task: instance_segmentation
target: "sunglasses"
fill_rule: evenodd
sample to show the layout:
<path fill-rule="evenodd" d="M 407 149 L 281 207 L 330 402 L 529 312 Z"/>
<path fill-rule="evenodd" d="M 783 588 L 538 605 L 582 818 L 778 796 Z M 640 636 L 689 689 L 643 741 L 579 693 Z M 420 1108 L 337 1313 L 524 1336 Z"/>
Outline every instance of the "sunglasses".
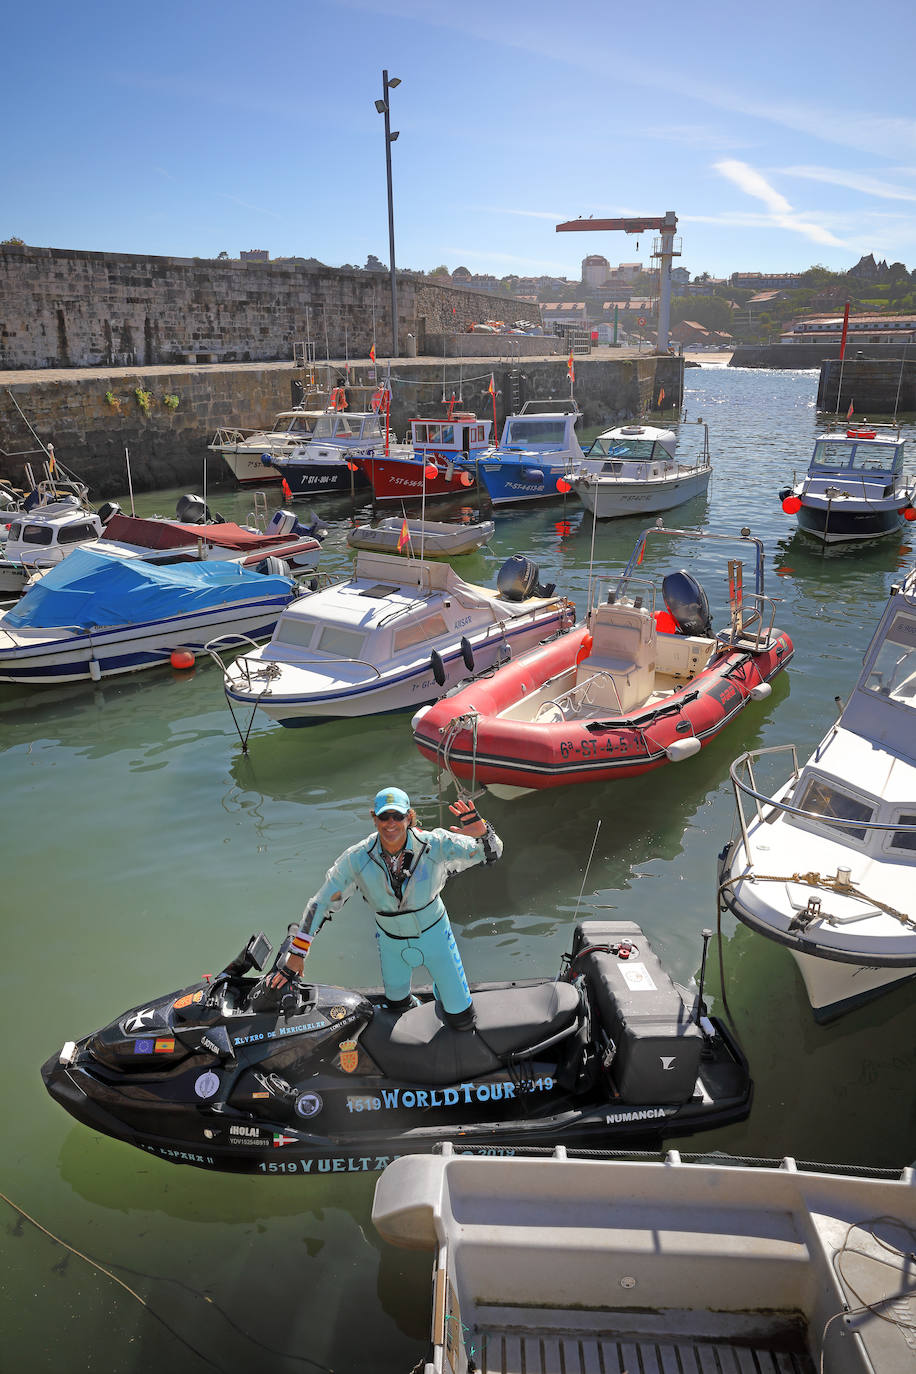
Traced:
<path fill-rule="evenodd" d="M 376 815 L 375 819 L 380 822 L 386 822 L 394 820 L 401 821 L 406 820 L 406 816 L 399 812 L 391 810 L 387 810 Z"/>

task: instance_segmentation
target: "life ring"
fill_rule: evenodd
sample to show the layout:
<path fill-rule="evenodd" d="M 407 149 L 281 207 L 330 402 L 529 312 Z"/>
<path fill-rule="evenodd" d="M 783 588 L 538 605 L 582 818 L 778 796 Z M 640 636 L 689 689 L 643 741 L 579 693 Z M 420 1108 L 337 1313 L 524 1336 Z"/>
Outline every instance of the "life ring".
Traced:
<path fill-rule="evenodd" d="M 872 430 L 858 430 L 848 429 L 846 432 L 846 436 L 850 438 L 857 438 L 872 439 L 876 438 L 876 431 Z"/>

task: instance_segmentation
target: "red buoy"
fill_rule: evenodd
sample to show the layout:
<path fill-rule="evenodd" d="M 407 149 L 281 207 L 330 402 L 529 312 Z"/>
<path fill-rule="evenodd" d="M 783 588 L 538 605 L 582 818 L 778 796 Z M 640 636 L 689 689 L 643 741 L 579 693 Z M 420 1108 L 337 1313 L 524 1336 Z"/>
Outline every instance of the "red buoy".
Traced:
<path fill-rule="evenodd" d="M 473 476 L 468 472 L 461 472 L 459 475 L 459 481 L 465 488 L 470 487 L 473 483 Z"/>
<path fill-rule="evenodd" d="M 909 522 L 916 520 L 916 508 L 909 506 L 903 512 L 905 520 Z"/>
<path fill-rule="evenodd" d="M 170 662 L 172 667 L 178 670 L 187 670 L 195 667 L 195 657 L 192 651 L 177 649 L 171 652 L 170 657 Z"/>
<path fill-rule="evenodd" d="M 782 508 L 785 513 L 789 515 L 797 514 L 803 504 L 799 497 L 792 495 L 784 499 L 782 503 Z"/>
<path fill-rule="evenodd" d="M 424 467 L 424 476 L 427 481 L 431 481 L 435 479 L 438 474 L 438 468 L 433 464 L 429 464 Z"/>
<path fill-rule="evenodd" d="M 556 480 L 556 488 L 559 493 L 566 494 L 571 490 L 571 484 L 563 478 L 561 477 Z"/>

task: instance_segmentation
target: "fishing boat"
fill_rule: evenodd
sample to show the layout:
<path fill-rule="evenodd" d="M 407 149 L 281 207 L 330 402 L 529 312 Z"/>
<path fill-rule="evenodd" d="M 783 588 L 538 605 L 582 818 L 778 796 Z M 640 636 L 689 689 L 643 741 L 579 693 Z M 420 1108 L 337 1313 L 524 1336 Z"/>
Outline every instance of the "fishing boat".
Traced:
<path fill-rule="evenodd" d="M 797 516 L 798 530 L 828 545 L 851 544 L 897 533 L 904 520 L 916 519 L 914 483 L 903 472 L 905 444 L 896 425 L 863 424 L 842 431 L 828 430 L 818 435 L 806 474 L 778 493 L 785 514 Z"/>
<path fill-rule="evenodd" d="M 13 608 L 0 615 L 0 681 L 34 684 L 88 680 L 154 667 L 169 662 L 173 652 L 196 654 L 215 636 L 243 636 L 252 641 L 270 635 L 283 609 L 301 593 L 292 578 L 245 568 L 231 561 L 163 566 L 80 548 L 38 578 Z"/>
<path fill-rule="evenodd" d="M 568 478 L 573 491 L 597 519 L 607 519 L 665 511 L 706 493 L 712 473 L 707 426 L 701 421 L 704 436 L 697 457 L 691 462 L 679 460 L 673 452 L 677 439 L 673 431 L 642 425 L 628 425 L 609 429 L 599 436 L 586 453 L 577 473 Z"/>
<path fill-rule="evenodd" d="M 316 591 L 307 604 L 292 604 L 280 619 L 270 642 L 250 653 L 242 654 L 224 669 L 224 687 L 229 704 L 248 705 L 285 726 L 300 726 L 324 720 L 408 709 L 434 699 L 465 678 L 491 669 L 495 664 L 573 626 L 575 608 L 550 585 L 540 585 L 538 566 L 522 556 L 504 562 L 493 590 L 466 582 L 447 564 L 359 550 L 353 577 Z"/>
<path fill-rule="evenodd" d="M 379 411 L 347 411 L 335 409 L 323 413 L 317 419 L 310 439 L 285 456 L 272 458 L 271 464 L 279 474 L 288 500 L 310 496 L 317 493 L 350 492 L 367 488 L 369 484 L 368 477 L 357 465 L 357 459 L 384 452 L 389 440 L 387 428 Z"/>
<path fill-rule="evenodd" d="M 428 500 L 465 495 L 476 485 L 475 463 L 490 445 L 491 422 L 477 419 L 473 414 L 450 411 L 444 419 L 411 419 L 409 444 L 394 448 L 387 444 L 383 453 L 357 459 L 358 465 L 371 483 L 375 503 Z"/>
<path fill-rule="evenodd" d="M 527 401 L 518 414 L 507 417 L 498 444 L 483 454 L 473 465 L 479 482 L 483 483 L 492 506 L 496 506 L 556 498 L 569 491 L 569 477 L 576 471 L 584 456 L 574 429 L 581 415 L 575 400 Z"/>
<path fill-rule="evenodd" d="M 429 1151 L 439 1142 L 452 1139 L 471 1151 L 491 1152 L 547 1141 L 645 1144 L 746 1119 L 750 1109 L 751 1084 L 745 1056 L 724 1024 L 706 1014 L 701 997 L 676 988 L 636 923 L 583 921 L 574 928 L 572 949 L 552 976 L 471 987 L 476 1028 L 457 1031 L 443 1020 L 431 988 L 418 990 L 418 1005 L 402 1012 L 388 1007 L 381 992 L 298 982 L 282 995 L 249 974 L 263 968 L 272 948 L 262 932 L 219 974 L 135 1006 L 95 1033 L 65 1044 L 41 1069 L 48 1091 L 77 1121 L 173 1162 L 233 1172 L 297 1176 L 380 1170 L 397 1154 Z"/>
<path fill-rule="evenodd" d="M 235 428 L 222 428 L 217 431 L 207 448 L 220 454 L 236 481 L 243 486 L 279 482 L 281 473 L 273 466 L 272 459 L 285 457 L 312 441 L 318 420 L 326 413 L 325 407 L 308 409 L 304 405 L 277 412 L 270 428 L 266 430 L 243 430 Z"/>
<path fill-rule="evenodd" d="M 475 1159 L 461 1140 L 424 1157 L 402 1156 L 387 1166 L 376 1186 L 371 1218 L 382 1238 L 394 1246 L 434 1252 L 432 1288 L 424 1281 L 418 1299 L 432 1293 L 429 1346 L 415 1368 L 427 1374 L 451 1374 L 455 1371 L 601 1371 L 778 1374 L 902 1374 L 914 1365 L 916 1178 L 913 1171 L 741 1159 L 721 1154 L 693 1158 L 671 1149 L 663 1159 L 584 1157 L 562 1147 Z"/>
<path fill-rule="evenodd" d="M 650 534 L 733 543 L 730 536 L 666 529 L 660 521 L 638 537 L 628 564 L 604 597 L 595 603 L 579 630 L 513 659 L 494 673 L 417 712 L 412 719 L 414 741 L 422 754 L 457 779 L 509 799 L 532 790 L 629 777 L 694 756 L 751 702 L 770 696 L 772 678 L 786 667 L 794 652 L 789 636 L 773 627 L 775 608 L 764 594 L 763 546 L 744 529 L 736 541 L 754 557 L 754 592 L 745 597 L 741 560 L 728 564 L 730 624 L 714 633 L 707 594 L 695 579 L 683 570 L 664 576 L 660 591 L 666 609 L 656 610 L 656 585 L 638 573 Z"/>
<path fill-rule="evenodd" d="M 730 769 L 737 806 L 737 832 L 720 857 L 720 891 L 728 907 L 747 927 L 789 948 L 799 968 L 816 1020 L 829 1022 L 916 973 L 916 570 L 894 588 L 865 656 L 861 676 L 838 718 L 801 769 L 794 744 L 744 753 Z M 762 767 L 789 764 L 788 774 L 769 796 L 762 784 Z"/>
<path fill-rule="evenodd" d="M 354 525 L 347 533 L 347 542 L 351 547 L 389 553 L 404 553 L 407 557 L 432 558 L 447 558 L 477 551 L 491 539 L 496 531 L 494 521 L 448 522 L 389 517 L 375 523 Z"/>

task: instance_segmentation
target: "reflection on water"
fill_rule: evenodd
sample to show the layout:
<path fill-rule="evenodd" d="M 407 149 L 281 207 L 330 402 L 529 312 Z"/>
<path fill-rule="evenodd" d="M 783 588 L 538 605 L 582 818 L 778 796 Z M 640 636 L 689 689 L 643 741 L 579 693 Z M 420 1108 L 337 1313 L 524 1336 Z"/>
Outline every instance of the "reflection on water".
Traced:
<path fill-rule="evenodd" d="M 244 755 L 214 665 L 202 662 L 191 676 L 164 670 L 74 687 L 0 688 L 9 943 L 0 973 L 9 1037 L 3 1190 L 65 1240 L 116 1269 L 175 1330 L 159 1325 L 133 1298 L 9 1212 L 0 1235 L 0 1313 L 9 1367 L 67 1373 L 76 1368 L 147 1370 L 362 1369 L 405 1371 L 424 1354 L 425 1310 L 407 1294 L 425 1292 L 428 1259 L 382 1248 L 369 1223 L 373 1178 L 249 1179 L 170 1166 L 78 1126 L 44 1094 L 37 1067 L 67 1039 L 84 1034 L 126 1008 L 223 966 L 257 929 L 278 941 L 340 851 L 370 831 L 370 798 L 388 781 L 405 786 L 426 824 L 450 823 L 433 768 L 411 745 L 408 714 L 287 731 L 257 719 Z M 792 741 L 806 758 L 835 715 L 834 696 L 849 692 L 891 585 L 912 562 L 912 531 L 851 555 L 825 554 L 796 535 L 775 494 L 808 459 L 814 437 L 816 374 L 701 368 L 687 372 L 688 412 L 709 422 L 714 472 L 709 495 L 664 516 L 667 526 L 735 535 L 745 523 L 766 545 L 767 593 L 777 600 L 776 622 L 795 641 L 795 658 L 766 702 L 751 704 L 697 757 L 641 777 L 479 804 L 506 842 L 503 862 L 454 877 L 446 895 L 469 973 L 478 980 L 551 974 L 558 969 L 576 918 L 638 920 L 673 977 L 686 984 L 699 968 L 702 928 L 715 926 L 716 857 L 735 822 L 727 765 L 743 750 Z M 913 1082 L 916 1010 L 913 985 L 900 987 L 829 1027 L 816 1026 L 790 955 L 723 917 L 725 992 L 756 1083 L 749 1121 L 677 1143 L 756 1155 L 901 1165 L 916 1157 Z M 592 523 L 574 501 L 557 499 L 545 507 L 498 512 L 492 544 L 454 564 L 466 579 L 492 586 L 504 558 L 523 552 L 585 612 L 594 545 L 594 575 L 604 583 L 625 563 L 645 520 Z M 352 901 L 322 933 L 309 960 L 315 978 L 347 987 L 379 982 L 367 913 Z M 644 572 L 692 569 L 720 610 L 724 607 L 723 562 L 738 546 L 651 540 Z M 345 532 L 373 511 L 342 498 L 319 503 L 328 531 L 321 567 L 334 574 L 353 567 Z M 247 517 L 252 497 L 226 487 L 207 496 L 228 518 Z M 138 498 L 138 513 L 172 512 L 179 491 Z M 714 944 L 706 984 L 714 1011 L 724 1010 Z M 112 1324 L 121 1335 L 113 1362 Z"/>

